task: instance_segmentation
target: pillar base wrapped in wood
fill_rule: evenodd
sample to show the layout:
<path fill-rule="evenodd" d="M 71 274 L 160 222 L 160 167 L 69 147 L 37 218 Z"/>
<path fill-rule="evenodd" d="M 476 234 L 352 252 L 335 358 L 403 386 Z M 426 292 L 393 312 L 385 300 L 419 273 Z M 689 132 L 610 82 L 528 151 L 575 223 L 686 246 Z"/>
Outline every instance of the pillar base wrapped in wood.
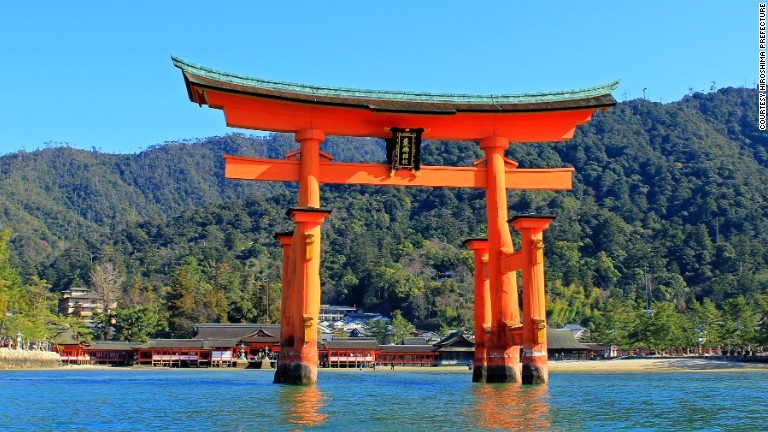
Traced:
<path fill-rule="evenodd" d="M 488 366 L 486 380 L 487 383 L 521 383 L 520 371 L 515 366 L 505 365 L 496 365 L 494 366 Z"/>
<path fill-rule="evenodd" d="M 524 362 L 522 366 L 522 384 L 545 384 L 548 380 L 548 366 L 545 361 L 544 365 L 533 362 Z"/>
<path fill-rule="evenodd" d="M 477 361 L 473 368 L 472 382 L 487 382 L 487 365 L 483 364 L 477 364 Z"/>
<path fill-rule="evenodd" d="M 512 349 L 503 353 L 493 352 L 488 352 L 486 382 L 489 383 L 521 383 L 521 365 L 519 361 L 518 346 L 514 346 Z"/>
<path fill-rule="evenodd" d="M 284 359 L 281 352 L 281 357 L 277 365 L 273 383 L 279 384 L 302 385 L 313 385 L 317 383 L 317 373 L 318 369 L 317 356 L 314 356 L 315 361 L 306 361 L 299 356 L 288 356 Z"/>

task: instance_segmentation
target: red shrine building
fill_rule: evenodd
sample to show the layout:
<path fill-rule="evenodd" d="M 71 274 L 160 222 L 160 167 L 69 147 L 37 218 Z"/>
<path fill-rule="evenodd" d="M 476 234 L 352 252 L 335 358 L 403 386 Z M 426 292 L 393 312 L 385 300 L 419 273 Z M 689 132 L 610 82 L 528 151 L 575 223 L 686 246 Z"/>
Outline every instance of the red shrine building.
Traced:
<path fill-rule="evenodd" d="M 486 194 L 487 236 L 466 241 L 466 246 L 475 253 L 475 343 L 473 381 L 543 383 L 548 379 L 543 257 L 543 234 L 554 218 L 544 215 L 508 216 L 508 190 L 566 190 L 572 188 L 572 168 L 542 169 L 518 168 L 518 163 L 505 157 L 506 148 L 522 143 L 568 140 L 596 111 L 608 109 L 617 103 L 611 94 L 618 82 L 580 90 L 542 93 L 477 95 L 378 91 L 314 86 L 261 79 L 218 71 L 173 57 L 173 64 L 181 70 L 189 101 L 223 111 L 227 126 L 265 131 L 294 133 L 300 148 L 279 160 L 226 156 L 225 177 L 235 180 L 298 182 L 297 203 L 285 213 L 294 223 L 294 231 L 274 235 L 283 252 L 280 356 L 273 382 L 291 384 L 315 384 L 320 360 L 317 337 L 320 305 L 320 269 L 322 224 L 331 214 L 321 206 L 320 184 L 356 184 L 403 187 L 444 187 L 483 188 Z M 334 162 L 332 156 L 318 149 L 327 135 L 385 138 L 388 161 L 376 164 Z M 467 167 L 423 166 L 420 162 L 421 139 L 475 141 L 485 156 Z M 522 236 L 522 248 L 515 252 L 510 226 Z M 522 272 L 522 306 L 518 299 L 517 272 Z"/>
<path fill-rule="evenodd" d="M 54 350 L 60 353 L 62 364 L 89 364 L 114 366 L 185 367 L 197 368 L 218 367 L 237 367 L 263 369 L 276 368 L 281 352 L 281 324 L 235 323 L 199 323 L 194 326 L 194 337 L 187 339 L 153 339 L 147 342 L 113 341 L 80 342 L 70 337 L 63 338 L 54 344 Z M 433 343 L 428 343 L 424 337 L 406 337 L 403 344 L 379 345 L 373 337 L 344 337 L 331 340 L 320 340 L 317 345 L 320 368 L 344 368 L 371 367 L 375 364 L 402 366 L 440 366 L 467 365 L 474 361 L 476 345 L 472 339 L 458 332 L 454 332 Z M 569 358 L 587 358 L 589 348 L 577 341 L 570 330 L 558 330 L 548 329 L 549 338 L 554 344 L 549 347 L 550 351 L 561 353 L 567 351 Z"/>

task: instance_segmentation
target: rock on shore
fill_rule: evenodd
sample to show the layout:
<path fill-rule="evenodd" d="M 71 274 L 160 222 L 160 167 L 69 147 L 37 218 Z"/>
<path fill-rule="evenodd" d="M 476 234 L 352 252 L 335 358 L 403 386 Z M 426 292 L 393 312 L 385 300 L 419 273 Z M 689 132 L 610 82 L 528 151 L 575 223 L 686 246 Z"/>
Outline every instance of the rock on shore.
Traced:
<path fill-rule="evenodd" d="M 0 348 L 0 369 L 32 369 L 55 368 L 60 365 L 60 357 L 58 353 L 43 351 L 36 351 L 14 350 L 6 348 Z"/>

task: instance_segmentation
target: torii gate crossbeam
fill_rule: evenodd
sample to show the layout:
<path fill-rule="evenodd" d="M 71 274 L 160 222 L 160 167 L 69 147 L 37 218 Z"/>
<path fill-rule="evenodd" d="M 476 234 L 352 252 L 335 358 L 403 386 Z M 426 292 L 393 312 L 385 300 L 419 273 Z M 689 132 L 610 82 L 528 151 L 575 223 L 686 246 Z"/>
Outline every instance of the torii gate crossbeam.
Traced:
<path fill-rule="evenodd" d="M 487 170 L 483 167 L 462 167 L 422 166 L 417 176 L 406 170 L 395 171 L 390 177 L 389 168 L 383 164 L 346 163 L 322 161 L 318 164 L 320 171 L 319 182 L 325 184 L 336 184 L 392 186 L 477 188 L 485 188 L 487 184 Z M 295 160 L 277 160 L 225 155 L 225 177 L 231 179 L 289 182 L 298 182 L 300 178 L 300 162 Z M 571 190 L 574 168 L 532 169 L 512 168 L 506 167 L 504 180 L 507 189 L 548 190 Z"/>

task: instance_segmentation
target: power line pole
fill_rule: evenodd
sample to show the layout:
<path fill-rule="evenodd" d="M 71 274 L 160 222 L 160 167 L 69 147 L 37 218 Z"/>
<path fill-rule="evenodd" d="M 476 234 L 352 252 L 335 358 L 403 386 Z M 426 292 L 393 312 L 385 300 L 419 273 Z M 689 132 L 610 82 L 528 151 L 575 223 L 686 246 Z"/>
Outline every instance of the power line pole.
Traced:
<path fill-rule="evenodd" d="M 265 273 L 263 276 L 263 286 L 265 287 L 266 293 L 266 312 L 265 314 L 267 323 L 271 323 L 270 314 L 270 310 L 269 303 L 270 305 L 269 294 L 270 288 L 269 283 L 269 279 L 268 274 Z"/>
<path fill-rule="evenodd" d="M 644 278 L 646 293 L 646 313 L 650 316 L 653 312 L 650 306 L 650 289 L 649 276 L 647 272 L 647 268 L 644 268 L 643 274 Z"/>

